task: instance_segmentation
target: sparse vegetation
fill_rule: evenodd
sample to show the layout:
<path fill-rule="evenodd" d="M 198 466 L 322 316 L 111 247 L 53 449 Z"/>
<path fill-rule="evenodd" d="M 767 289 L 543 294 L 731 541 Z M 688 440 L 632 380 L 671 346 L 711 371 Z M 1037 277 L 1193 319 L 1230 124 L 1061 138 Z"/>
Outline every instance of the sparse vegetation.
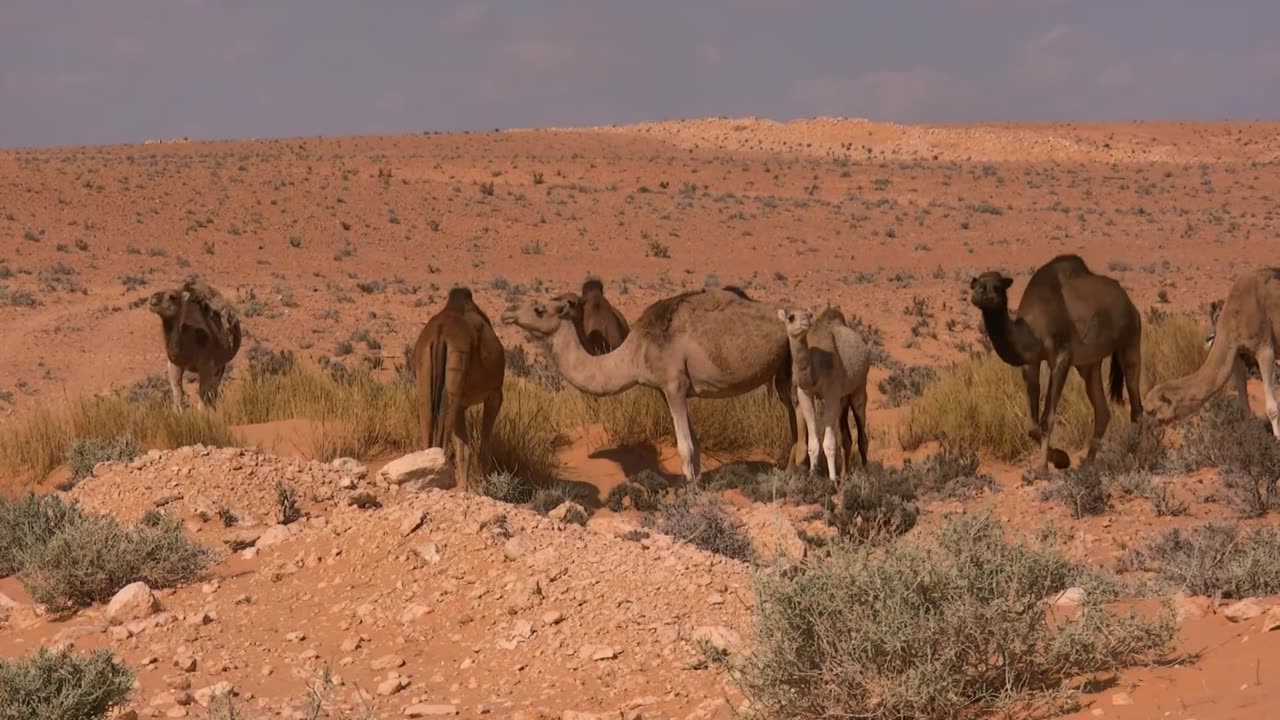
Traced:
<path fill-rule="evenodd" d="M 98 438 L 78 438 L 72 442 L 68 450 L 66 463 L 71 474 L 58 489 L 66 491 L 71 489 L 82 480 L 92 474 L 94 468 L 99 462 L 116 461 L 121 462 L 131 460 L 141 454 L 141 449 L 136 441 L 129 435 L 122 435 L 108 441 Z"/>
<path fill-rule="evenodd" d="M 53 651 L 41 646 L 31 654 L 10 660 L 0 658 L 0 720 L 99 720 L 106 717 L 113 709 L 123 706 L 130 696 L 135 673 L 117 659 L 109 649 L 99 649 L 87 654 L 65 649 Z"/>
<path fill-rule="evenodd" d="M 1280 535 L 1274 528 L 1266 527 L 1244 532 L 1235 524 L 1209 523 L 1193 529 L 1170 528 L 1157 534 L 1144 548 L 1132 550 L 1122 567 L 1155 572 L 1170 592 L 1181 590 L 1197 595 L 1235 599 L 1280 594 Z"/>
<path fill-rule="evenodd" d="M 997 521 L 981 516 L 960 516 L 949 521 L 933 537 L 897 540 L 882 548 L 842 543 L 791 578 L 768 573 L 757 580 L 756 649 L 729 670 L 752 703 L 747 715 L 762 718 L 808 718 L 836 714 L 869 718 L 948 717 L 991 710 L 1034 695 L 1063 702 L 1064 683 L 1083 673 L 1112 671 L 1166 655 L 1176 630 L 1170 608 L 1154 619 L 1110 613 L 1095 599 L 1086 599 L 1084 612 L 1073 618 L 1049 618 L 1043 598 L 1070 586 L 1083 571 L 1047 545 L 1008 541 Z"/>
<path fill-rule="evenodd" d="M 694 545 L 704 550 L 742 561 L 750 561 L 753 556 L 751 543 L 742 524 L 724 508 L 723 500 L 717 494 L 688 490 L 680 493 L 674 501 L 664 504 L 656 514 L 645 515 L 645 526 Z"/>

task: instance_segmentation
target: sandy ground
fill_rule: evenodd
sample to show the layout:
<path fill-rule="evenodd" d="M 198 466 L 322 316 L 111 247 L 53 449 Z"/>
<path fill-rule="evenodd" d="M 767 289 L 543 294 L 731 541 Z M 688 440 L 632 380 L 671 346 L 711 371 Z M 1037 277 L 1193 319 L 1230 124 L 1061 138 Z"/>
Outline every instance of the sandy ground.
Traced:
<path fill-rule="evenodd" d="M 905 363 L 943 365 L 978 347 L 979 319 L 966 298 L 970 276 L 999 268 L 1014 277 L 1013 303 L 1032 269 L 1058 252 L 1079 252 L 1094 268 L 1120 279 L 1139 306 L 1194 311 L 1225 293 L 1233 274 L 1271 261 L 1280 232 L 1279 126 L 1271 123 L 1160 123 L 913 127 L 824 119 L 786 123 L 728 118 L 593 129 L 50 149 L 0 153 L 0 410 L 7 416 L 128 385 L 165 368 L 158 323 L 140 302 L 195 271 L 237 299 L 252 343 L 355 364 L 379 354 L 390 371 L 452 284 L 467 284 L 491 315 L 523 296 L 574 290 L 589 273 L 603 277 L 610 300 L 631 319 L 658 297 L 709 284 L 738 284 L 765 302 L 819 308 L 830 301 L 880 327 L 891 357 Z M 461 714 L 617 710 L 636 699 L 655 698 L 644 717 L 712 716 L 726 711 L 724 678 L 680 664 L 690 631 L 710 624 L 749 632 L 746 614 L 724 598 L 751 591 L 745 567 L 726 567 L 710 589 L 679 581 L 712 560 L 687 548 L 644 549 L 601 530 L 539 527 L 534 517 L 511 513 L 534 534 L 598 553 L 600 563 L 660 561 L 677 569 L 675 585 L 651 590 L 680 599 L 675 640 L 655 621 L 619 621 L 592 600 L 571 626 L 538 627 L 544 609 L 526 611 L 538 641 L 500 652 L 487 645 L 511 636 L 499 603 L 468 612 L 467 592 L 512 586 L 558 569 L 535 564 L 518 572 L 469 525 L 451 519 L 436 531 L 465 547 L 442 598 L 407 549 L 371 549 L 361 536 L 397 533 L 390 510 L 376 522 L 337 502 L 315 508 L 325 522 L 251 560 L 233 559 L 219 566 L 217 588 L 183 588 L 160 599 L 178 621 L 121 642 L 100 633 L 79 636 L 76 646 L 115 645 L 132 661 L 159 658 L 143 675 L 142 707 L 163 691 L 181 646 L 219 668 L 194 680 L 207 685 L 225 678 L 275 704 L 302 686 L 291 670 L 342 654 L 340 643 L 360 632 L 358 607 L 375 604 L 369 650 L 341 672 L 361 688 L 388 679 L 366 663 L 385 654 L 401 653 L 414 683 L 392 698 L 457 703 Z M 1193 664 L 1123 672 L 1079 717 L 1270 718 L 1280 709 L 1280 695 L 1267 681 L 1280 658 L 1280 635 L 1210 614 L 1183 622 L 1182 643 L 1205 651 Z M 1189 517 L 1157 518 L 1147 503 L 1122 504 L 1105 516 L 1078 521 L 1019 483 L 1021 469 L 990 463 L 1003 491 L 969 502 L 928 507 L 925 526 L 951 510 L 990 508 L 1015 529 L 1032 530 L 1050 521 L 1071 531 L 1070 551 L 1105 566 L 1161 527 L 1227 517 L 1211 474 L 1178 479 L 1178 492 L 1192 507 Z M 579 440 L 566 454 L 572 477 L 606 488 L 621 477 L 620 466 Z M 288 457 L 308 454 L 305 421 L 249 429 L 265 447 Z M 26 628 L 0 630 L 6 654 L 49 641 L 66 627 L 41 619 Z M 584 644 L 630 644 L 643 636 L 634 665 L 625 652 L 604 669 L 576 659 Z M 596 582 L 629 606 L 617 580 L 599 573 L 549 602 L 591 597 Z M 361 330 L 374 336 L 383 349 L 338 356 L 339 344 Z M 872 427 L 892 425 L 899 411 L 883 407 L 872 376 Z M 469 647 L 475 654 L 475 688 L 457 671 Z M 415 603 L 434 609 L 406 626 L 398 616 Z M 877 440 L 872 455 L 893 463 L 902 452 Z M 270 599 L 261 612 L 235 604 L 240 595 Z M 218 619 L 208 627 L 185 620 L 207 606 Z M 663 447 L 658 460 L 667 471 L 679 468 L 673 451 Z M 499 327 L 504 344 L 524 342 L 523 332 Z M 480 500 L 449 499 L 475 513 L 488 512 Z M 10 578 L 0 590 L 21 600 L 21 588 Z M 310 641 L 285 640 L 292 631 L 305 631 Z M 272 580 L 286 561 L 294 571 Z M 456 628 L 462 611 L 475 621 Z"/>

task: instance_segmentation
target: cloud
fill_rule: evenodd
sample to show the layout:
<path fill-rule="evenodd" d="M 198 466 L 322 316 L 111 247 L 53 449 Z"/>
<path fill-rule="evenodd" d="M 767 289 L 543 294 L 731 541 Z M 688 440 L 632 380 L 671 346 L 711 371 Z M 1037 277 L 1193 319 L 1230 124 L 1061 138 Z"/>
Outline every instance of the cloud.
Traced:
<path fill-rule="evenodd" d="M 521 67 L 537 71 L 543 71 L 553 69 L 573 61 L 576 55 L 574 48 L 548 40 L 529 38 L 514 41 L 506 50 L 509 58 L 516 62 Z"/>
<path fill-rule="evenodd" d="M 866 117 L 874 119 L 899 120 L 921 117 L 946 102 L 945 96 L 952 95 L 948 90 L 949 78 L 945 73 L 925 68 L 906 70 L 876 71 L 853 78 L 821 77 L 797 81 L 793 86 L 792 97 L 811 108 L 816 114 Z"/>
<path fill-rule="evenodd" d="M 1076 73 L 1079 51 L 1085 45 L 1085 40 L 1079 32 L 1066 25 L 1059 24 L 1025 42 L 1020 55 L 1020 62 L 1015 73 L 1024 81 L 1037 85 L 1057 85 L 1072 79 Z"/>

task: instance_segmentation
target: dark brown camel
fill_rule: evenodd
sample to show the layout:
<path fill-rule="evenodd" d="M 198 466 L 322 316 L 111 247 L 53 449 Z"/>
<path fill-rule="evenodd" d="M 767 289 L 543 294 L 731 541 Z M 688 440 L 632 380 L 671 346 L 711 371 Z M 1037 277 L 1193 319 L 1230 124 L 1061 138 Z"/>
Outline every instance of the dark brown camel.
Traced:
<path fill-rule="evenodd" d="M 601 355 L 607 353 L 620 346 L 630 332 L 629 326 L 625 318 L 605 297 L 602 281 L 595 279 L 589 279 L 582 284 L 581 301 L 582 311 L 580 320 L 583 345 L 590 355 Z"/>
<path fill-rule="evenodd" d="M 418 411 L 422 440 L 426 448 L 438 447 L 449 451 L 445 441 L 451 434 L 456 475 L 463 487 L 473 487 L 479 475 L 489 470 L 492 463 L 492 432 L 503 401 L 503 386 L 505 371 L 504 349 L 485 313 L 474 303 L 471 290 L 462 286 L 450 290 L 444 308 L 430 318 L 420 333 L 413 350 Z M 466 409 L 483 402 L 483 412 L 480 436 L 480 461 L 478 469 L 472 461 L 466 426 Z"/>
<path fill-rule="evenodd" d="M 1055 257 L 1033 273 L 1023 293 L 1015 318 L 1009 316 L 1007 291 L 1014 281 L 995 271 L 984 272 L 971 281 L 972 304 L 982 311 L 984 327 L 998 356 L 1008 364 L 1022 368 L 1030 410 L 1029 435 L 1041 443 L 1040 469 L 1046 469 L 1050 460 L 1059 470 L 1071 466 L 1068 454 L 1049 444 L 1060 397 L 1070 368 L 1075 367 L 1083 379 L 1094 413 L 1094 428 L 1086 459 L 1094 458 L 1111 417 L 1103 386 L 1101 362 L 1111 356 L 1110 393 L 1113 402 L 1119 403 L 1127 383 L 1131 418 L 1136 422 L 1142 417 L 1141 384 L 1141 315 L 1123 288 L 1115 279 L 1092 273 L 1079 255 L 1069 254 Z M 1049 363 L 1050 379 L 1043 414 L 1039 411 L 1040 363 Z"/>

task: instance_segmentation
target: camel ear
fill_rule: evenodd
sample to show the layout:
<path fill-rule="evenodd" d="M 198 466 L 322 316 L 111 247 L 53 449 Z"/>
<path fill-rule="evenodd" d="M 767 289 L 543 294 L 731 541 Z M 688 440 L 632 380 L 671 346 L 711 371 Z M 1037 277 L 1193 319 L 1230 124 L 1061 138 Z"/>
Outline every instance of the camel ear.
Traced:
<path fill-rule="evenodd" d="M 572 318 L 574 311 L 574 304 L 572 300 L 566 299 L 562 299 L 555 302 L 553 307 L 556 314 L 562 318 Z"/>
<path fill-rule="evenodd" d="M 1002 287 L 1006 290 L 1011 287 L 1014 282 L 1012 278 L 1005 277 L 1001 277 L 1000 281 Z"/>
<path fill-rule="evenodd" d="M 974 290 L 977 286 L 978 282 L 978 278 L 979 277 L 976 276 L 972 277 L 970 283 L 970 288 Z"/>
<path fill-rule="evenodd" d="M 777 316 L 781 321 L 786 322 L 786 316 L 787 314 L 785 309 L 779 308 L 777 311 Z"/>

